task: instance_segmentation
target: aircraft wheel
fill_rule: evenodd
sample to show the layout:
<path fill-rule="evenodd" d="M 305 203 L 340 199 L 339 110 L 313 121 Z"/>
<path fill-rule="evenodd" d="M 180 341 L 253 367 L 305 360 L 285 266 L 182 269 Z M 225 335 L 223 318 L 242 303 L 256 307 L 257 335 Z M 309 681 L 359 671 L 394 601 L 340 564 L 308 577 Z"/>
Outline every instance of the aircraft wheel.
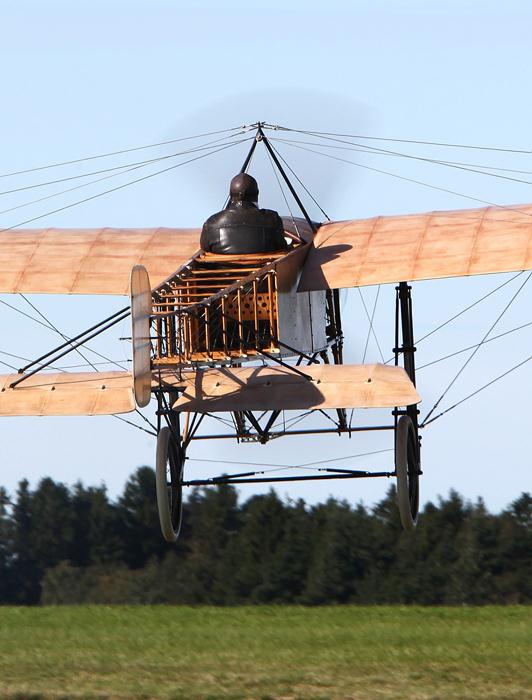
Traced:
<path fill-rule="evenodd" d="M 181 526 L 182 516 L 182 480 L 185 457 L 184 449 L 177 442 L 169 427 L 163 427 L 158 434 L 156 454 L 156 489 L 158 510 L 161 529 L 164 539 L 172 543 L 177 540 Z"/>
<path fill-rule="evenodd" d="M 408 416 L 404 415 L 398 419 L 395 438 L 395 464 L 397 483 L 397 500 L 400 517 L 403 528 L 408 531 L 413 530 L 417 522 L 419 503 L 419 451 L 412 421 Z"/>

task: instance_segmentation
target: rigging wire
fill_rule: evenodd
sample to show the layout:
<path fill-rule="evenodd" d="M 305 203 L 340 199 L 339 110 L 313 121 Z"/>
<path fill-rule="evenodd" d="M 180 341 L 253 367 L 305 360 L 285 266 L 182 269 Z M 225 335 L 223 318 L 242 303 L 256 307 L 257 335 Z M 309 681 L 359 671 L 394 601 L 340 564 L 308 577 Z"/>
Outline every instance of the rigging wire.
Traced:
<path fill-rule="evenodd" d="M 273 467 L 273 469 L 267 469 L 265 473 L 275 471 L 295 469 L 304 469 L 321 471 L 321 469 L 316 469 L 314 465 L 321 464 L 329 464 L 332 462 L 337 462 L 385 453 L 393 452 L 393 448 L 384 449 L 355 454 L 337 458 L 325 460 L 318 460 L 311 462 L 293 465 L 289 465 L 273 463 L 268 463 L 250 462 L 243 460 L 239 461 L 231 460 L 222 460 L 210 459 L 192 458 L 186 457 L 187 461 L 234 465 L 241 466 Z"/>
<path fill-rule="evenodd" d="M 57 334 L 65 340 L 69 341 L 70 339 L 57 328 L 39 309 L 22 294 L 20 295 L 41 317 Z M 72 349 L 76 351 L 92 368 L 97 374 L 101 371 L 89 360 L 84 356 L 77 346 L 72 346 Z M 141 413 L 137 407 L 135 407 L 135 411 L 152 429 L 156 430 L 155 426 Z M 101 356 L 108 361 L 106 362 L 113 364 L 124 370 L 126 369 L 118 363 L 111 360 L 103 355 Z M 111 414 L 113 417 L 118 418 L 117 414 Z M 130 422 L 131 426 L 135 424 Z"/>
<path fill-rule="evenodd" d="M 440 330 L 465 313 L 476 306 L 489 297 L 516 279 L 524 274 L 524 271 L 520 271 L 511 277 L 507 279 L 502 283 L 480 298 L 454 315 L 420 338 L 415 340 L 415 344 L 417 345 Z M 395 359 L 391 357 L 383 364 L 388 364 Z"/>
<path fill-rule="evenodd" d="M 111 414 L 112 417 L 117 419 L 150 435 L 157 437 L 157 433 L 146 429 L 126 419 L 119 415 L 115 414 Z M 141 413 L 140 415 L 145 418 Z M 137 408 L 137 413 L 139 413 L 138 410 Z"/>
<path fill-rule="evenodd" d="M 249 127 L 244 126 L 208 132 L 196 135 L 163 141 L 131 148 L 123 149 L 111 152 L 78 158 L 72 160 L 64 161 L 17 171 L 0 174 L 0 178 L 4 178 L 63 166 L 70 165 L 97 159 L 109 157 L 170 144 L 223 133 L 227 133 L 240 130 L 244 133 Z"/>
<path fill-rule="evenodd" d="M 339 422 L 338 422 L 328 415 L 325 410 L 321 409 L 313 409 L 318 412 L 328 419 L 331 423 L 332 422 L 335 427 L 339 428 L 340 426 Z"/>
<path fill-rule="evenodd" d="M 418 344 L 423 341 L 451 322 L 471 309 L 510 283 L 524 274 L 524 271 L 520 271 L 496 287 L 473 303 L 469 305 L 459 312 L 444 322 L 428 333 L 423 336 L 418 340 L 414 341 Z"/>
<path fill-rule="evenodd" d="M 110 360 L 102 362 L 95 362 L 91 364 L 95 366 L 100 366 L 112 364 L 118 364 L 118 362 L 131 363 L 132 360 L 124 357 L 123 359 L 119 360 Z M 91 366 L 87 363 L 81 363 L 83 364 L 62 365 L 61 367 L 57 367 L 58 370 L 65 371 L 72 369 L 77 369 L 86 367 Z M 28 358 L 20 358 L 25 360 Z M 27 361 L 30 362 L 29 358 Z"/>
<path fill-rule="evenodd" d="M 20 309 L 16 307 L 1 299 L 0 300 L 0 304 L 1 304 L 15 311 L 28 318 L 41 325 L 49 330 L 55 330 L 49 325 L 44 323 L 38 319 L 31 315 L 26 313 Z"/>
<path fill-rule="evenodd" d="M 0 298 L 0 303 L 16 312 L 53 332 L 57 332 L 53 326 L 48 324 L 29 314 L 1 299 Z M 85 349 L 90 352 L 107 361 L 110 359 L 108 358 L 97 351 L 93 349 L 87 345 L 84 345 Z M 115 361 L 110 361 L 114 364 L 121 368 L 119 369 L 125 369 Z M 66 335 L 65 340 L 69 341 L 72 339 L 67 336 Z"/>
<path fill-rule="evenodd" d="M 298 176 L 279 151 L 272 144 L 272 148 L 278 157 L 290 171 L 309 196 L 319 209 L 328 221 L 331 221 L 330 217 L 326 213 L 316 199 Z M 276 138 L 272 140 L 277 140 Z"/>
<path fill-rule="evenodd" d="M 370 328 L 370 332 L 372 333 L 376 343 L 383 363 L 385 363 L 384 356 L 373 325 L 373 321 L 367 309 L 365 301 L 360 287 L 357 287 L 369 324 Z"/>
<path fill-rule="evenodd" d="M 462 366 L 429 412 L 421 423 L 421 426 L 425 425 L 430 417 L 459 377 L 479 350 L 492 331 L 513 303 L 532 275 L 531 271 L 527 276 L 525 280 L 514 294 L 492 325 L 490 327 L 480 342 L 475 347 L 473 351 Z"/>
<path fill-rule="evenodd" d="M 28 358 L 5 351 L 0 350 L 0 354 L 8 356 L 13 358 L 22 360 L 25 362 L 30 362 L 32 361 Z M 65 368 L 57 367 L 53 365 L 46 365 L 49 367 L 57 371 L 63 372 L 67 372 Z M 18 372 L 18 368 L 11 367 L 14 369 Z"/>
<path fill-rule="evenodd" d="M 477 163 L 429 158 L 398 152 L 390 151 L 386 149 L 381 149 L 362 144 L 356 145 L 351 142 L 338 139 L 329 139 L 341 143 L 350 144 L 352 147 L 331 144 L 323 141 L 307 141 L 291 139 L 284 139 L 277 137 L 270 137 L 270 142 L 273 141 L 280 143 L 310 145 L 339 150 L 350 151 L 373 155 L 385 155 L 389 156 L 410 158 L 416 160 L 424 160 L 430 163 L 446 165 L 463 166 L 463 169 L 472 169 L 479 168 L 483 170 L 490 170 L 525 175 L 532 175 L 532 170 L 527 170 L 515 169 Z"/>
<path fill-rule="evenodd" d="M 18 370 L 18 368 L 4 361 L 0 360 L 0 364 L 1 364 L 15 371 L 16 373 Z M 2 354 L 4 354 L 3 352 Z"/>
<path fill-rule="evenodd" d="M 427 163 L 456 169 L 481 175 L 510 181 L 522 184 L 532 185 L 531 181 L 499 174 L 495 173 L 485 172 L 468 166 L 425 157 L 377 148 L 368 146 L 362 151 L 360 149 L 350 149 L 346 148 L 345 150 L 354 150 L 358 152 L 363 152 L 371 154 L 393 156 Z M 361 146 L 361 144 L 354 144 L 350 142 L 328 137 L 320 137 L 327 139 L 350 145 L 356 145 Z M 321 147 L 331 148 L 330 144 L 319 143 L 317 144 L 311 144 Z M 298 141 L 290 141 L 279 139 L 274 139 L 287 143 L 298 143 Z"/>
<path fill-rule="evenodd" d="M 197 147 L 147 160 L 130 163 L 105 169 L 59 179 L 48 181 L 10 190 L 0 191 L 0 196 L 59 183 L 83 178 L 104 173 L 113 173 L 105 177 L 101 177 L 74 187 L 68 188 L 52 194 L 0 211 L 0 214 L 6 213 L 22 207 L 52 198 L 108 179 L 122 175 L 158 162 L 206 150 L 211 150 L 214 145 L 221 143 L 227 142 L 228 136 L 221 139 L 217 139 Z"/>
<path fill-rule="evenodd" d="M 58 334 L 69 342 L 71 340 L 54 326 L 49 321 L 24 295 L 20 294 L 30 305 L 46 322 L 45 323 L 0 299 L 0 303 L 54 332 Z M 103 358 L 107 363 L 114 364 L 122 369 L 125 369 L 118 363 L 109 359 L 100 353 L 87 346 L 83 346 L 89 351 Z M 142 430 L 143 428 L 115 414 L 110 414 L 114 417 Z M 155 429 L 151 422 L 136 408 L 135 410 L 151 427 Z M 18 372 L 18 368 L 0 360 L 0 363 Z M 96 372 L 100 372 L 95 365 L 81 355 Z M 46 365 L 64 373 L 65 369 L 51 365 Z M 10 355 L 11 354 L 0 350 L 1 354 Z M 149 431 L 151 435 L 156 434 Z M 11 355 L 18 358 L 20 356 Z M 19 359 L 28 359 L 20 357 Z"/>
<path fill-rule="evenodd" d="M 22 294 L 19 295 L 41 316 L 46 323 L 48 323 L 53 330 L 65 340 L 70 340 L 67 336 L 60 331 L 41 311 Z M 99 373 L 100 371 L 96 366 L 96 365 L 86 358 L 80 350 L 78 346 L 72 346 L 72 349 L 76 351 L 92 368 L 95 372 Z M 156 430 L 155 426 L 143 415 L 137 407 L 135 407 L 135 411 L 152 429 Z M 124 370 L 126 369 L 120 364 L 107 358 L 103 355 L 102 356 L 108 363 L 113 364 Z M 115 414 L 110 414 L 115 417 L 119 417 Z"/>
<path fill-rule="evenodd" d="M 272 157 L 268 150 L 267 151 L 268 158 L 280 190 L 290 214 L 291 219 L 297 234 L 300 239 L 302 239 L 301 235 L 299 231 L 298 227 L 288 200 L 281 183 L 278 172 L 274 165 Z"/>
<path fill-rule="evenodd" d="M 137 408 L 139 407 L 135 407 L 135 411 L 137 415 L 141 417 L 144 421 L 146 423 L 154 430 L 157 431 L 157 430 L 156 426 L 152 424 L 150 420 Z M 112 414 L 113 416 L 118 417 L 117 414 Z M 149 433 L 152 434 L 157 435 L 157 432 L 153 433 Z"/>
<path fill-rule="evenodd" d="M 299 130 L 279 125 L 263 124 L 264 128 L 310 134 L 318 136 L 335 136 L 351 138 L 358 138 L 390 142 L 406 143 L 454 148 L 458 148 L 509 153 L 532 154 L 532 150 L 504 148 L 465 144 L 450 143 L 430 141 L 396 138 L 389 138 L 356 134 L 347 134 L 307 130 Z"/>
<path fill-rule="evenodd" d="M 217 416 L 213 414 L 209 414 L 209 418 L 211 418 L 218 421 L 225 425 L 226 427 L 233 428 L 234 424 L 230 420 L 224 419 L 219 416 Z"/>
<path fill-rule="evenodd" d="M 34 311 L 64 340 L 69 340 L 66 335 L 65 335 L 42 313 L 24 294 L 20 293 L 19 296 L 21 296 Z M 89 364 L 92 368 L 96 370 L 96 368 L 87 357 L 84 356 L 79 347 L 71 345 L 71 346 L 83 360 Z"/>
<path fill-rule="evenodd" d="M 0 233 L 15 229 L 19 227 L 45 217 L 65 210 L 119 190 L 129 186 L 148 179 L 198 160 L 235 146 L 249 139 L 243 139 L 201 155 L 195 157 L 144 176 L 123 184 L 93 195 L 73 203 L 64 206 L 18 223 L 12 226 L 6 228 L 0 229 Z"/>
<path fill-rule="evenodd" d="M 362 364 L 364 364 L 368 348 L 369 341 L 371 336 L 377 304 L 379 297 L 381 286 L 379 283 L 377 290 L 373 306 L 370 322 L 366 339 L 364 351 L 362 360 Z"/>
<path fill-rule="evenodd" d="M 313 413 L 313 410 L 308 410 L 294 417 L 290 418 L 287 421 L 285 417 L 285 413 L 283 410 L 283 417 L 272 426 L 271 431 L 272 431 L 281 426 L 283 427 L 283 432 L 290 429 Z"/>
<path fill-rule="evenodd" d="M 420 428 L 424 428 L 433 422 L 465 402 L 466 401 L 475 396 L 485 389 L 524 365 L 532 359 L 532 354 L 530 356 L 484 385 L 445 410 L 428 420 L 427 419 L 428 417 L 421 423 Z"/>
<path fill-rule="evenodd" d="M 375 168 L 327 153 L 292 144 L 287 144 L 294 148 L 324 156 L 331 159 L 350 164 L 363 169 L 392 177 L 399 180 L 409 182 L 434 190 L 443 192 L 500 209 L 518 213 L 522 215 L 532 217 L 532 214 L 514 207 L 502 205 L 470 195 L 462 193 L 415 179 L 403 176 L 387 171 Z"/>
<path fill-rule="evenodd" d="M 420 371 L 420 370 L 446 360 L 463 353 L 476 347 L 476 344 L 475 344 L 449 354 L 432 361 L 426 363 L 417 367 L 415 371 Z M 526 323 L 485 340 L 482 344 L 485 345 L 493 341 L 523 329 L 532 325 L 532 320 L 531 322 Z"/>

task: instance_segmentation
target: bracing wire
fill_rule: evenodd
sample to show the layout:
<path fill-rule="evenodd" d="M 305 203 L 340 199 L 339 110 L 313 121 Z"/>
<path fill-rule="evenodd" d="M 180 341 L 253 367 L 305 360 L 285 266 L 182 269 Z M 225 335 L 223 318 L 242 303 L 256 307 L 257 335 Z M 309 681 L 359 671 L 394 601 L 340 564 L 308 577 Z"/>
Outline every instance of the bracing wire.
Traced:
<path fill-rule="evenodd" d="M 514 294 L 480 341 L 476 346 L 475 344 L 473 351 L 464 363 L 441 395 L 432 408 L 425 417 L 420 426 L 426 425 L 429 419 L 459 377 L 467 367 L 493 330 L 513 303 L 527 283 L 532 275 L 531 271 L 527 276 L 525 280 L 520 286 Z"/>
<path fill-rule="evenodd" d="M 353 146 L 359 146 L 359 148 L 344 148 L 344 150 L 350 150 L 372 154 L 397 157 L 426 163 L 434 165 L 439 165 L 444 167 L 457 169 L 462 171 L 514 182 L 522 184 L 531 185 L 532 181 L 522 179 L 490 172 L 486 172 L 467 165 L 419 156 L 367 146 L 360 148 L 361 144 L 356 144 L 338 139 L 332 139 L 329 137 L 320 137 Z M 309 145 L 316 145 L 323 148 L 336 148 L 330 144 L 320 143 L 312 143 Z M 289 144 L 306 143 L 301 141 L 274 139 L 275 140 Z"/>
<path fill-rule="evenodd" d="M 71 340 L 64 334 L 31 302 L 22 294 L 20 295 L 41 317 L 48 325 L 52 329 L 61 337 L 67 341 Z M 100 371 L 97 366 L 84 356 L 77 346 L 72 348 L 78 353 L 95 372 L 99 373 Z M 134 408 L 135 412 L 154 430 L 156 430 L 155 426 L 140 412 L 138 408 Z M 108 364 L 114 364 L 125 371 L 125 368 L 120 364 L 101 355 L 106 360 Z M 140 428 L 140 426 L 136 426 L 135 424 L 120 417 L 116 414 L 111 414 L 112 416 L 137 427 Z M 85 348 L 94 352 L 90 347 Z"/>
<path fill-rule="evenodd" d="M 333 144 L 323 141 L 306 141 L 299 139 L 284 139 L 276 137 L 270 137 L 270 142 L 273 141 L 280 143 L 291 143 L 317 146 L 330 149 L 349 151 L 373 155 L 380 155 L 410 158 L 416 160 L 422 160 L 436 164 L 456 166 L 461 166 L 465 169 L 471 169 L 474 173 L 476 168 L 489 171 L 505 172 L 522 175 L 532 175 L 532 171 L 512 168 L 508 168 L 478 163 L 473 163 L 461 161 L 427 158 L 404 153 L 391 151 L 384 149 L 380 149 L 363 144 L 355 145 L 351 142 L 338 139 L 330 139 L 340 143 L 351 144 L 351 147 Z M 528 180 L 523 182 L 528 184 Z"/>
<path fill-rule="evenodd" d="M 0 360 L 0 364 L 9 368 L 15 371 L 16 372 L 18 368 L 2 360 Z"/>
<path fill-rule="evenodd" d="M 113 418 L 115 418 L 119 420 L 148 434 L 156 437 L 158 433 L 146 429 L 126 419 L 119 415 L 115 414 L 111 414 Z M 141 413 L 140 416 L 145 418 Z M 147 422 L 151 425 L 151 423 Z"/>
<path fill-rule="evenodd" d="M 27 362 L 31 362 L 31 359 L 15 354 L 4 351 L 0 351 L 0 354 Z M 66 372 L 66 368 L 60 367 L 53 365 L 48 365 L 48 367 L 60 372 Z M 18 373 L 18 368 L 13 368 L 16 369 Z"/>
<path fill-rule="evenodd" d="M 416 341 L 416 343 L 420 343 L 471 309 L 519 277 L 525 273 L 521 271 L 514 275 L 474 302 L 466 307 L 462 310 L 445 321 Z"/>
<path fill-rule="evenodd" d="M 362 164 L 357 162 L 305 147 L 293 144 L 287 144 L 287 145 L 331 159 L 342 162 L 367 170 L 391 177 L 395 179 L 412 183 L 434 190 L 444 192 L 462 198 L 498 208 L 507 211 L 515 212 L 525 216 L 532 217 L 532 214 L 514 207 L 502 205 L 477 197 L 415 179 Z"/>
<path fill-rule="evenodd" d="M 21 192 L 51 185 L 55 185 L 61 182 L 69 182 L 72 180 L 77 180 L 94 175 L 101 175 L 105 173 L 115 173 L 115 175 L 122 175 L 133 170 L 166 160 L 177 157 L 211 149 L 213 145 L 225 142 L 239 134 L 232 134 L 232 136 L 225 136 L 220 139 L 216 139 L 183 151 L 178 151 L 146 160 L 142 160 L 131 163 L 126 163 L 101 170 L 95 170 L 79 175 L 72 175 L 54 180 L 49 180 L 22 187 L 18 187 L 0 192 L 0 196 Z M 76 188 L 72 188 L 49 196 L 56 196 L 65 192 L 70 192 Z M 109 178 L 99 178 L 91 182 L 99 182 Z M 116 172 L 117 170 L 125 172 Z M 42 200 L 34 200 L 38 202 Z"/>
<path fill-rule="evenodd" d="M 275 177 L 284 200 L 290 214 L 291 219 L 297 234 L 301 240 L 301 235 L 298 228 L 297 223 L 295 219 L 287 197 L 285 193 L 276 168 L 275 167 L 271 154 L 267 151 L 268 158 L 273 171 Z"/>
<path fill-rule="evenodd" d="M 49 328 L 50 328 L 66 341 L 70 340 L 67 336 L 60 331 L 35 305 L 22 294 L 19 294 L 41 318 L 45 321 Z M 95 372 L 99 373 L 100 371 L 97 366 L 85 357 L 78 347 L 72 347 L 86 362 Z M 140 412 L 138 408 L 134 408 L 135 412 L 154 430 L 156 430 L 155 426 Z M 116 414 L 110 414 L 114 417 L 140 429 L 145 430 L 137 425 L 120 417 Z M 122 365 L 107 358 L 103 355 L 101 355 L 108 363 L 117 365 L 120 369 L 125 369 Z M 87 351 L 92 349 L 87 347 Z M 149 433 L 153 435 L 157 433 Z"/>
<path fill-rule="evenodd" d="M 5 306 L 27 318 L 42 326 L 55 333 L 58 331 L 51 325 L 42 321 L 35 317 L 29 314 L 1 299 L 0 300 L 0 304 Z M 121 369 L 124 369 L 124 367 L 115 361 L 109 361 L 109 358 L 108 358 L 97 351 L 86 345 L 83 346 L 87 351 L 91 352 L 101 358 L 117 366 Z M 66 335 L 65 340 L 71 340 Z"/>
<path fill-rule="evenodd" d="M 415 344 L 418 345 L 425 340 L 461 316 L 504 287 L 509 284 L 517 278 L 524 274 L 524 271 L 520 271 L 481 297 L 471 304 L 464 308 L 420 338 L 415 340 Z M 385 364 L 388 364 L 395 359 L 392 357 L 385 361 Z"/>
<path fill-rule="evenodd" d="M 369 325 L 370 332 L 372 333 L 376 343 L 383 363 L 385 362 L 383 353 L 375 331 L 373 324 L 373 320 L 369 313 L 360 287 L 357 287 L 363 306 Z"/>
<path fill-rule="evenodd" d="M 24 294 L 19 294 L 33 310 L 55 331 L 62 339 L 67 341 L 69 340 L 66 335 L 61 332 Z M 79 356 L 95 370 L 97 370 L 95 366 L 81 351 L 78 347 L 72 346 Z"/>
<path fill-rule="evenodd" d="M 507 376 L 527 363 L 532 359 L 532 354 L 530 356 L 495 378 L 482 386 L 445 410 L 433 417 L 429 420 L 425 419 L 419 427 L 423 428 L 427 426 L 449 412 L 475 396 L 501 379 Z"/>
<path fill-rule="evenodd" d="M 99 197 L 112 193 L 161 174 L 206 157 L 233 147 L 244 141 L 250 140 L 248 139 L 243 139 L 201 155 L 195 157 L 182 162 L 125 183 L 112 188 L 58 208 L 40 215 L 31 218 L 6 228 L 0 229 L 0 233 L 6 232 L 53 214 L 93 200 Z"/>
<path fill-rule="evenodd" d="M 382 137 L 354 134 L 347 134 L 308 130 L 300 130 L 278 125 L 264 124 L 263 128 L 315 135 L 316 136 L 331 136 L 351 138 L 357 138 L 390 142 L 405 143 L 409 143 L 419 145 L 424 145 L 437 146 L 449 148 L 458 148 L 487 151 L 502 152 L 509 153 L 532 154 L 532 150 L 528 149 L 517 149 L 476 145 L 417 140 L 409 139 Z"/>
<path fill-rule="evenodd" d="M 415 371 L 419 371 L 423 369 L 439 363 L 475 348 L 478 344 L 474 344 L 451 353 L 426 363 L 417 367 Z M 526 323 L 487 339 L 482 344 L 484 345 L 511 334 L 528 327 L 532 325 L 532 321 Z"/>
<path fill-rule="evenodd" d="M 284 164 L 296 179 L 318 208 L 328 221 L 332 220 L 323 209 L 316 199 L 298 176 L 279 151 L 272 144 L 272 148 L 278 157 Z"/>
<path fill-rule="evenodd" d="M 290 465 L 271 463 L 264 463 L 241 461 L 191 458 L 187 457 L 188 461 L 222 464 L 227 464 L 239 466 L 262 467 L 269 467 L 271 468 L 255 473 L 260 474 L 271 473 L 281 471 L 298 469 L 312 471 L 324 471 L 323 468 L 313 466 L 320 464 L 329 464 L 332 462 L 337 462 L 380 454 L 392 452 L 393 448 L 389 449 L 384 449 L 355 454 L 333 459 L 321 460 L 302 464 Z M 334 470 L 333 466 L 327 469 Z"/>
<path fill-rule="evenodd" d="M 244 131 L 249 127 L 234 127 L 227 129 L 213 131 L 191 136 L 178 138 L 140 146 L 89 156 L 87 156 L 71 160 L 59 162 L 17 171 L 0 174 L 0 178 L 4 178 L 63 166 L 104 158 L 147 149 L 198 138 L 239 130 Z"/>
<path fill-rule="evenodd" d="M 8 213 L 45 201 L 61 196 L 68 193 L 73 192 L 110 179 L 112 178 L 121 176 L 133 171 L 146 167 L 145 163 L 137 166 L 99 178 L 71 187 L 31 200 L 19 204 L 0 211 L 0 215 Z"/>
<path fill-rule="evenodd" d="M 369 342 L 371 335 L 372 330 L 374 326 L 374 320 L 381 287 L 381 285 L 378 285 L 373 306 L 370 322 L 366 339 L 362 360 L 362 364 L 364 364 L 366 358 Z"/>

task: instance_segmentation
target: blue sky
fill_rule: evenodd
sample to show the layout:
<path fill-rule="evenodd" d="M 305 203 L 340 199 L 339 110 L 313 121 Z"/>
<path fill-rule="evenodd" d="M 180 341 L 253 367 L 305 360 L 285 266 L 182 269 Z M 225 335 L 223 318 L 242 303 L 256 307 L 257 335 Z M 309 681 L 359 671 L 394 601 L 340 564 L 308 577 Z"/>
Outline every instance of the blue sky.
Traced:
<path fill-rule="evenodd" d="M 2 173 L 238 125 L 262 119 L 299 128 L 397 138 L 531 150 L 532 8 L 527 2 L 251 2 L 32 2 L 3 2 L 1 29 L 2 109 L 0 115 Z M 423 501 L 455 488 L 470 498 L 480 495 L 496 510 L 530 487 L 531 430 L 528 409 L 532 372 L 531 363 L 428 428 L 424 437 Z M 283 152 L 333 220 L 475 206 L 470 200 L 367 170 L 372 167 L 498 204 L 532 202 L 531 185 L 375 154 L 348 154 L 359 166 L 338 163 L 285 146 Z M 89 483 L 107 483 L 112 494 L 118 493 L 129 473 L 139 464 L 154 464 L 154 439 L 111 418 L 4 419 L 0 424 L 3 449 L 0 482 L 12 489 L 24 475 L 34 483 L 44 474 L 71 483 L 80 478 Z M 228 181 L 241 164 L 245 145 L 42 219 L 32 226 L 197 226 L 223 202 Z M 225 443 L 193 445 L 189 473 L 204 474 L 214 458 L 287 464 L 340 457 L 392 446 L 382 439 L 292 438 L 269 445 L 236 447 Z M 416 333 L 418 337 L 508 278 L 492 277 L 415 284 Z M 514 283 L 418 349 L 419 365 L 451 351 L 478 342 L 516 288 Z M 530 327 L 482 350 L 451 392 L 450 404 L 528 356 L 531 338 Z M 124 299 L 32 297 L 32 301 L 64 331 L 73 333 L 124 305 Z M 0 350 L 30 355 L 55 343 L 55 338 L 2 306 Z M 532 155 L 408 146 L 408 153 L 532 172 Z M 282 493 L 316 502 L 331 494 L 372 503 L 383 496 L 386 485 L 381 482 L 283 488 Z M 358 292 L 349 292 L 343 301 L 348 361 L 360 362 L 367 332 Z M 128 180 L 127 176 L 1 215 L 3 226 L 9 226 Z M 428 408 L 460 366 L 463 356 L 420 373 L 419 386 Z M 392 347 L 393 287 L 381 288 L 375 326 L 384 349 Z M 260 178 L 262 205 L 285 209 L 265 160 L 258 157 L 254 173 Z M 500 332 L 529 321 L 530 293 L 525 290 L 499 327 Z M 98 346 L 118 359 L 127 359 L 129 347 L 117 337 L 128 335 L 127 324 Z M 53 188 L 2 197 L 3 210 L 57 190 Z M 33 184 L 47 178 L 35 173 L 0 180 L 5 189 Z M 353 467 L 386 467 L 390 453 L 351 463 Z M 87 164 L 60 171 L 66 176 L 86 172 Z M 377 347 L 370 341 L 368 359 L 379 359 Z M 404 152 L 407 147 L 383 142 L 382 147 Z M 23 299 L 2 297 L 23 309 Z M 372 304 L 376 289 L 363 292 Z"/>

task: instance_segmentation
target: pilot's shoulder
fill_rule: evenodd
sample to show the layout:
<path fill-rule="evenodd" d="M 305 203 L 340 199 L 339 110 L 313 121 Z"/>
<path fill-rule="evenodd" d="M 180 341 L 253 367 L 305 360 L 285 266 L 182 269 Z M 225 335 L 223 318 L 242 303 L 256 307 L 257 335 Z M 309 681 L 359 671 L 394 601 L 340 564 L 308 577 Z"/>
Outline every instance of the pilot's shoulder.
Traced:
<path fill-rule="evenodd" d="M 267 217 L 271 218 L 273 220 L 281 220 L 279 215 L 277 211 L 268 209 L 260 209 L 261 214 L 266 218 Z"/>
<path fill-rule="evenodd" d="M 204 222 L 204 226 L 207 226 L 219 223 L 220 220 L 223 219 L 225 214 L 226 214 L 226 210 L 222 210 L 213 214 Z"/>

